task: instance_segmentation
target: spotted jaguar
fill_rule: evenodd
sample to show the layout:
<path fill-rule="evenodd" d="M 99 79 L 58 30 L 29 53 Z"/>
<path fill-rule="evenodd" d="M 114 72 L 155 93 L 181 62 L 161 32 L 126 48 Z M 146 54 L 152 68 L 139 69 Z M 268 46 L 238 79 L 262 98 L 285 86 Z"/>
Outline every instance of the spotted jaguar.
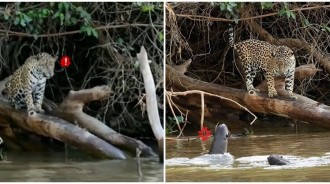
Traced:
<path fill-rule="evenodd" d="M 44 113 L 42 106 L 44 95 L 46 80 L 50 78 L 54 75 L 54 71 L 55 63 L 58 57 L 54 57 L 47 53 L 42 52 L 36 55 L 31 56 L 26 60 L 24 64 L 15 71 L 6 84 L 6 88 L 8 96 L 9 102 L 17 109 L 25 109 L 26 107 L 29 114 L 32 111 L 39 113 Z"/>
<path fill-rule="evenodd" d="M 296 61 L 293 52 L 289 47 L 285 46 L 278 46 L 271 44 L 267 42 L 254 39 L 250 39 L 243 41 L 234 44 L 233 39 L 233 33 L 230 33 L 229 43 L 231 47 L 233 47 L 237 54 L 243 67 L 245 77 L 246 87 L 250 94 L 254 92 L 259 92 L 259 90 L 254 88 L 253 81 L 257 73 L 258 72 L 262 72 L 267 80 L 268 90 L 268 95 L 270 98 L 278 96 L 275 86 L 274 81 L 274 77 L 279 76 L 285 77 L 285 89 L 289 94 L 290 99 L 296 99 L 297 97 L 293 95 L 294 80 L 294 76 Z"/>

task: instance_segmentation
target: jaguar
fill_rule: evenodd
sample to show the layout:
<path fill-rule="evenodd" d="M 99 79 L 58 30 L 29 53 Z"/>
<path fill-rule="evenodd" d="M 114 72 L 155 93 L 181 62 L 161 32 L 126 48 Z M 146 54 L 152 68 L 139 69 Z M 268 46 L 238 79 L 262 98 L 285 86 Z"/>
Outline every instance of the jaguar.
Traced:
<path fill-rule="evenodd" d="M 29 114 L 32 111 L 39 113 L 44 113 L 44 110 L 42 108 L 42 102 L 43 102 L 46 80 L 50 78 L 54 75 L 54 69 L 57 58 L 52 56 L 47 53 L 43 52 L 36 55 L 30 56 L 21 67 L 18 68 L 11 76 L 6 84 L 6 89 L 8 96 L 9 101 L 11 105 L 15 107 L 15 109 L 25 109 L 26 107 Z"/>
<path fill-rule="evenodd" d="M 293 51 L 289 47 L 285 46 L 279 46 L 271 44 L 269 42 L 253 39 L 249 39 L 244 41 L 238 42 L 234 44 L 234 40 L 232 28 L 231 27 L 229 41 L 230 46 L 234 48 L 243 67 L 246 85 L 249 94 L 253 94 L 255 92 L 259 92 L 259 90 L 254 88 L 253 81 L 255 77 L 258 72 L 262 72 L 267 80 L 268 90 L 268 97 L 272 98 L 278 96 L 275 86 L 274 81 L 274 77 L 279 76 L 285 77 L 285 89 L 288 93 L 290 98 L 294 100 L 298 98 L 293 94 L 294 80 L 294 76 L 296 61 Z"/>

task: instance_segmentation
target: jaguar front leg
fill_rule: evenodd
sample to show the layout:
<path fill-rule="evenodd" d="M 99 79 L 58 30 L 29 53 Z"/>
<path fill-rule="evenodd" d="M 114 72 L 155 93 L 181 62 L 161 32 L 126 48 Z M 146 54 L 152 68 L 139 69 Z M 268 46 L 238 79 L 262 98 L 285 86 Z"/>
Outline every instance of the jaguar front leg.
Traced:
<path fill-rule="evenodd" d="M 44 95 L 45 87 L 46 80 L 42 80 L 41 82 L 40 80 L 36 87 L 35 91 L 33 93 L 34 105 L 36 109 L 36 110 L 38 113 L 42 113 L 46 112 L 42 109 L 42 104 Z"/>
<path fill-rule="evenodd" d="M 297 98 L 297 97 L 293 95 L 294 79 L 294 72 L 295 72 L 294 70 L 290 70 L 286 76 L 285 81 L 285 89 L 288 93 L 290 98 L 294 100 L 298 99 Z"/>
<path fill-rule="evenodd" d="M 26 91 L 24 96 L 26 97 L 24 99 L 26 103 L 27 109 L 28 114 L 31 114 L 31 112 L 37 112 L 37 108 L 36 110 L 34 103 L 33 102 L 33 97 L 31 93 L 27 92 Z"/>

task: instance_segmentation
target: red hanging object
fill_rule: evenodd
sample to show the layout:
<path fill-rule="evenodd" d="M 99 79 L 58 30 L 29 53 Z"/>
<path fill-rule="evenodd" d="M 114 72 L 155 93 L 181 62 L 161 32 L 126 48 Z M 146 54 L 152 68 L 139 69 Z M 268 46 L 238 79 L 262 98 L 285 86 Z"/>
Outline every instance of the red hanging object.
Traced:
<path fill-rule="evenodd" d="M 210 129 L 209 131 L 207 127 L 203 127 L 199 132 L 198 130 L 198 137 L 202 139 L 203 142 L 207 140 L 209 140 L 207 139 L 211 136 L 211 132 Z"/>
<path fill-rule="evenodd" d="M 70 66 L 71 64 L 70 57 L 66 56 L 63 56 L 60 61 L 60 64 L 62 68 L 66 68 Z"/>

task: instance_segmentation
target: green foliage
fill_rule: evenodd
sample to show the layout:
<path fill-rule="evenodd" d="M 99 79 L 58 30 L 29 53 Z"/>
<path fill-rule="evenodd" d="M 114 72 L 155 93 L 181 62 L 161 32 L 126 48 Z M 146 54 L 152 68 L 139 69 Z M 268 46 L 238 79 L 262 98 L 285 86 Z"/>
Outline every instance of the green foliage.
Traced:
<path fill-rule="evenodd" d="M 116 38 L 115 41 L 116 45 L 115 45 L 117 49 L 118 49 L 123 52 L 134 51 L 134 48 L 127 42 L 122 38 L 120 37 Z"/>
<path fill-rule="evenodd" d="M 98 34 L 94 28 L 90 26 L 84 26 L 86 25 L 82 26 L 81 25 L 80 32 L 84 33 L 83 32 L 87 33 L 88 36 L 91 36 L 92 35 L 97 38 L 98 36 Z"/>
<path fill-rule="evenodd" d="M 163 7 L 162 3 L 158 3 L 142 2 L 135 2 L 134 1 L 133 6 L 138 7 L 140 8 L 141 12 L 146 13 L 148 13 L 152 11 L 155 11 L 155 9 L 159 9 L 159 10 L 163 9 Z"/>
<path fill-rule="evenodd" d="M 324 31 L 326 31 L 330 33 L 330 27 L 327 26 L 329 25 L 323 24 L 319 25 L 321 26 L 321 30 Z"/>
<path fill-rule="evenodd" d="M 296 15 L 291 11 L 289 10 L 288 3 L 284 2 L 283 5 L 284 3 L 284 7 L 281 7 L 283 8 L 279 10 L 279 15 L 281 16 L 285 16 L 286 14 L 287 18 L 289 18 L 296 19 Z"/>
<path fill-rule="evenodd" d="M 302 25 L 305 26 L 310 26 L 311 25 L 309 21 L 308 20 L 304 18 L 302 21 Z"/>
<path fill-rule="evenodd" d="M 142 13 L 143 12 L 147 12 L 154 11 L 154 5 L 142 5 L 141 8 Z"/>
<path fill-rule="evenodd" d="M 263 10 L 266 9 L 272 9 L 273 7 L 273 3 L 271 2 L 260 2 L 261 6 L 261 7 Z"/>
<path fill-rule="evenodd" d="M 172 117 L 168 116 L 167 118 L 166 125 L 166 130 L 165 128 L 166 134 L 171 134 L 177 131 L 175 130 L 174 130 L 177 125 L 175 118 L 176 117 Z M 179 124 L 183 124 L 185 121 L 183 116 L 176 116 L 177 120 L 178 120 Z"/>
<path fill-rule="evenodd" d="M 164 36 L 163 32 L 159 32 L 158 35 L 158 39 L 161 41 L 159 42 L 163 42 L 164 38 Z"/>
<path fill-rule="evenodd" d="M 44 27 L 50 25 L 54 26 L 58 25 L 63 26 L 75 26 L 80 25 L 80 31 L 90 36 L 99 37 L 96 31 L 91 25 L 92 19 L 89 13 L 80 6 L 75 6 L 74 3 L 64 2 L 52 2 L 40 8 L 32 8 L 30 9 L 26 7 L 22 8 L 20 7 L 21 3 L 15 3 L 15 8 L 13 13 L 6 11 L 0 16 L 0 22 L 2 18 L 7 21 L 12 22 L 18 28 L 24 28 L 27 33 L 35 34 L 36 39 L 37 35 L 42 33 Z"/>
<path fill-rule="evenodd" d="M 223 11 L 227 11 L 231 13 L 234 13 L 234 10 L 237 5 L 237 3 L 233 2 L 222 2 L 224 3 L 220 3 L 220 10 Z"/>
<path fill-rule="evenodd" d="M 221 11 L 225 13 L 225 17 L 228 19 L 234 19 L 235 23 L 237 23 L 239 18 L 238 13 L 237 14 L 239 7 L 243 5 L 243 3 L 229 2 L 221 2 L 216 4 L 220 5 L 219 6 Z"/>

